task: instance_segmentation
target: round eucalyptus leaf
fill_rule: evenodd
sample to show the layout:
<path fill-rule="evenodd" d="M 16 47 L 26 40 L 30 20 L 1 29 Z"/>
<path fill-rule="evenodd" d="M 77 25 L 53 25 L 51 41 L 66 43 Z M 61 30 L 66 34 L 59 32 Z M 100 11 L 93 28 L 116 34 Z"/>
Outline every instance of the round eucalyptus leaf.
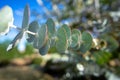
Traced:
<path fill-rule="evenodd" d="M 64 29 L 64 28 L 61 27 L 58 29 L 56 34 L 58 39 L 57 38 L 56 44 L 56 48 L 58 52 L 63 53 L 67 50 L 68 46 L 67 38 L 66 33 Z"/>
<path fill-rule="evenodd" d="M 57 40 L 53 39 L 48 40 L 50 41 L 50 47 L 51 47 L 55 46 L 56 41 Z"/>
<path fill-rule="evenodd" d="M 80 47 L 81 41 L 81 32 L 77 29 L 73 29 L 72 31 L 71 42 L 72 40 L 71 44 L 71 48 L 74 48 L 76 50 Z"/>
<path fill-rule="evenodd" d="M 81 43 L 82 38 L 81 31 L 77 29 L 73 29 L 72 32 L 72 34 L 77 34 L 79 37 L 79 43 Z"/>
<path fill-rule="evenodd" d="M 30 13 L 29 6 L 27 4 L 24 9 L 23 18 L 22 25 L 22 29 L 26 29 L 24 30 L 28 29 L 29 19 Z"/>
<path fill-rule="evenodd" d="M 82 35 L 82 43 L 80 49 L 81 52 L 84 53 L 89 50 L 91 49 L 92 45 L 92 38 L 91 34 L 87 32 L 83 32 Z"/>
<path fill-rule="evenodd" d="M 13 19 L 14 21 L 13 16 L 13 12 L 11 7 L 9 6 L 5 6 L 1 9 L 0 10 L 0 35 L 4 35 L 8 33 L 9 31 L 10 24 L 11 25 L 13 25 Z"/>
<path fill-rule="evenodd" d="M 23 31 L 19 32 L 13 40 L 12 40 L 7 48 L 7 51 L 11 50 L 15 45 L 19 39 L 20 40 L 23 36 Z"/>
<path fill-rule="evenodd" d="M 48 53 L 50 46 L 49 42 L 47 42 L 44 46 L 39 49 L 39 53 L 42 55 L 44 55 Z"/>
<path fill-rule="evenodd" d="M 78 45 L 79 41 L 79 35 L 75 34 L 72 34 L 71 38 L 72 42 L 70 47 L 73 48 L 74 48 Z"/>
<path fill-rule="evenodd" d="M 40 37 L 36 36 L 35 37 L 33 41 L 33 47 L 37 49 L 39 49 L 38 44 L 39 46 L 38 39 Z"/>
<path fill-rule="evenodd" d="M 54 35 L 56 31 L 55 27 L 55 23 L 54 23 L 53 19 L 49 18 L 46 23 L 48 29 L 48 33 L 50 38 Z"/>
<path fill-rule="evenodd" d="M 30 23 L 28 30 L 34 33 L 38 33 L 37 32 L 39 28 L 39 25 L 37 21 L 34 21 Z M 29 42 L 33 42 L 35 38 L 35 35 L 29 34 L 28 32 L 28 37 L 27 41 Z"/>
<path fill-rule="evenodd" d="M 43 48 L 43 46 L 46 42 L 48 39 L 48 35 L 47 26 L 46 25 L 42 25 L 39 29 L 38 31 L 38 35 L 36 35 L 36 39 L 33 44 L 38 45 L 37 46 L 37 49 L 40 49 L 42 46 Z M 35 44 L 35 43 L 36 43 L 37 44 Z"/>
<path fill-rule="evenodd" d="M 65 24 L 63 25 L 62 26 L 66 32 L 67 38 L 68 39 L 69 39 L 71 35 L 71 31 L 70 27 L 69 27 Z"/>
<path fill-rule="evenodd" d="M 79 42 L 75 47 L 71 48 L 74 50 L 79 50 L 81 45 Z"/>
<path fill-rule="evenodd" d="M 76 29 L 73 29 L 72 32 L 72 34 L 78 34 L 81 38 L 81 34 L 80 30 Z"/>

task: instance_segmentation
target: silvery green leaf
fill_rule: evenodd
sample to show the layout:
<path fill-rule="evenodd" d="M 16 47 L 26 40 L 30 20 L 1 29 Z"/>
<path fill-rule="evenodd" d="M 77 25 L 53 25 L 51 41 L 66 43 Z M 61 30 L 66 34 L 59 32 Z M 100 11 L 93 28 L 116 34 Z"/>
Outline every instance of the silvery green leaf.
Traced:
<path fill-rule="evenodd" d="M 81 45 L 79 42 L 74 48 L 74 50 L 79 50 Z"/>
<path fill-rule="evenodd" d="M 74 48 L 78 45 L 79 41 L 79 36 L 76 34 L 72 34 L 71 39 L 72 40 L 71 45 L 71 46 L 69 47 Z"/>
<path fill-rule="evenodd" d="M 72 30 L 71 41 L 71 48 L 76 49 L 74 50 L 78 50 L 79 46 L 80 48 L 81 42 L 81 33 L 78 29 L 74 29 Z"/>
<path fill-rule="evenodd" d="M 4 35 L 8 33 L 9 31 L 10 24 L 11 25 L 13 25 L 13 19 L 14 21 L 13 16 L 13 12 L 11 7 L 9 6 L 5 6 L 1 9 L 0 10 L 0 35 Z"/>
<path fill-rule="evenodd" d="M 39 25 L 37 21 L 34 21 L 30 23 L 28 30 L 34 33 L 37 33 L 38 29 L 39 29 Z M 29 34 L 28 33 L 28 37 L 27 41 L 29 42 L 33 42 L 35 38 L 35 35 Z"/>
<path fill-rule="evenodd" d="M 19 32 L 16 36 L 11 42 L 7 48 L 7 51 L 11 50 L 15 45 L 17 42 L 17 41 L 21 39 L 23 35 L 23 34 L 22 30 L 21 32 Z"/>
<path fill-rule="evenodd" d="M 24 10 L 23 17 L 22 25 L 22 29 L 27 29 L 28 27 L 29 21 L 29 17 L 30 13 L 29 6 L 27 4 Z"/>
<path fill-rule="evenodd" d="M 10 46 L 7 47 L 7 51 L 11 50 L 13 48 L 14 44 L 12 43 L 8 45 Z"/>
<path fill-rule="evenodd" d="M 49 18 L 46 23 L 48 30 L 49 37 L 52 37 L 56 31 L 55 26 L 55 25 L 54 21 L 50 18 Z"/>
<path fill-rule="evenodd" d="M 68 39 L 69 39 L 71 35 L 71 31 L 70 27 L 69 27 L 65 24 L 63 25 L 62 26 L 66 32 L 67 38 Z"/>
<path fill-rule="evenodd" d="M 72 34 L 76 34 L 79 35 L 80 40 L 81 38 L 81 34 L 80 30 L 76 29 L 73 29 L 72 32 Z"/>
<path fill-rule="evenodd" d="M 50 48 L 51 47 L 55 46 L 56 40 L 55 39 L 51 39 L 49 40 L 50 44 Z"/>
<path fill-rule="evenodd" d="M 83 32 L 82 35 L 82 43 L 80 49 L 81 52 L 84 53 L 89 50 L 91 49 L 92 45 L 92 38 L 91 34 L 87 32 Z"/>
<path fill-rule="evenodd" d="M 33 43 L 33 47 L 37 49 L 38 49 L 38 44 L 39 46 L 38 39 L 40 37 L 36 36 L 34 39 Z"/>
<path fill-rule="evenodd" d="M 67 35 L 64 29 L 64 28 L 61 27 L 58 29 L 56 34 L 58 39 L 57 38 L 56 44 L 56 48 L 58 52 L 63 53 L 67 50 L 68 46 L 67 38 L 66 34 Z"/>
<path fill-rule="evenodd" d="M 46 25 L 42 25 L 39 29 L 38 31 L 38 35 L 36 35 L 36 39 L 33 44 L 37 45 L 37 49 L 39 49 L 44 46 L 43 45 L 46 43 L 47 40 L 48 40 L 48 31 L 47 31 L 47 26 Z M 37 41 L 37 42 L 36 42 Z M 36 43 L 36 44 L 35 43 Z"/>
<path fill-rule="evenodd" d="M 46 43 L 46 44 L 39 49 L 39 53 L 42 55 L 44 55 L 48 53 L 50 46 L 49 42 Z"/>

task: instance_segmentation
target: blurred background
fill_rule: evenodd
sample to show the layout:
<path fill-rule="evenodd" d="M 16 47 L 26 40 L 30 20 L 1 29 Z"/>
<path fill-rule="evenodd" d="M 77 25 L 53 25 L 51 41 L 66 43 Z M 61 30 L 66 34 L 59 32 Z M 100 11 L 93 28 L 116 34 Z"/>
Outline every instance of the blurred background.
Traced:
<path fill-rule="evenodd" d="M 14 20 L 14 25 L 20 28 L 21 28 L 22 22 L 23 13 L 25 5 L 28 4 L 30 7 L 30 21 L 29 23 L 35 20 L 37 20 L 41 26 L 44 22 L 45 24 L 48 18 L 52 18 L 55 22 L 56 28 L 59 28 L 62 24 L 66 24 L 72 29 L 78 29 L 81 31 L 88 31 L 92 34 L 94 43 L 93 47 L 88 51 L 84 54 L 82 54 L 78 55 L 77 52 L 73 52 L 72 55 L 67 55 L 61 54 L 57 52 L 52 52 L 50 49 L 49 53 L 44 56 L 42 56 L 35 50 L 31 44 L 26 41 L 26 36 L 24 36 L 18 45 L 12 50 L 8 52 L 7 53 L 6 49 L 8 45 L 14 38 L 17 34 L 19 32 L 15 29 L 10 29 L 10 31 L 7 35 L 3 36 L 0 36 L 0 80 L 81 80 L 120 80 L 120 0 L 22 0 L 0 0 L 0 9 L 5 6 L 8 5 L 12 8 L 13 12 Z"/>

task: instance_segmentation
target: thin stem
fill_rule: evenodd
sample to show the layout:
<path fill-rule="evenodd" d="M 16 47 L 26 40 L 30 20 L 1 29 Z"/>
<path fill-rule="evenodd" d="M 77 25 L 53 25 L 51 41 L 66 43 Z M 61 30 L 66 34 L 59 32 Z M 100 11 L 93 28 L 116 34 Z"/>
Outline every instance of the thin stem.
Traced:
<path fill-rule="evenodd" d="M 22 29 L 12 24 L 12 25 L 9 26 L 12 28 L 14 28 L 18 30 L 22 30 Z"/>
<path fill-rule="evenodd" d="M 31 34 L 32 35 L 36 35 L 36 33 L 32 32 L 27 30 L 27 31 L 24 32 Z"/>
<path fill-rule="evenodd" d="M 14 28 L 18 30 L 22 30 L 23 29 L 16 27 L 18 26 L 12 25 L 9 26 L 12 28 Z M 27 30 L 27 31 L 24 32 L 31 34 L 32 35 L 36 35 L 36 33 L 32 32 Z"/>

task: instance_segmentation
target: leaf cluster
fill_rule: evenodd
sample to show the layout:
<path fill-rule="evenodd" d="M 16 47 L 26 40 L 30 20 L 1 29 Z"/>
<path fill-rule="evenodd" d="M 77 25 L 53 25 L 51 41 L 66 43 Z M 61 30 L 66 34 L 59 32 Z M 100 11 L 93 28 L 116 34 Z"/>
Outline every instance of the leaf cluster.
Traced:
<path fill-rule="evenodd" d="M 29 20 L 30 12 L 29 7 L 27 4 L 24 10 L 22 25 L 22 27 L 19 32 L 16 37 L 12 40 L 7 49 L 7 51 L 11 50 L 15 45 L 17 42 L 18 41 L 26 34 L 28 35 L 27 41 L 31 43 L 32 43 L 34 48 L 39 50 L 39 53 L 42 55 L 46 55 L 44 54 L 48 53 L 48 52 L 50 48 L 55 48 L 55 52 L 56 51 L 60 53 L 68 53 L 70 49 L 71 50 L 80 51 L 80 52 L 84 53 L 89 50 L 90 50 L 90 49 L 92 45 L 92 37 L 90 33 L 88 32 L 82 32 L 81 34 L 81 31 L 77 29 L 75 29 L 71 30 L 70 27 L 65 24 L 63 24 L 60 28 L 56 28 L 54 21 L 50 18 L 47 20 L 45 24 L 41 25 L 36 21 L 34 21 L 29 24 Z"/>

